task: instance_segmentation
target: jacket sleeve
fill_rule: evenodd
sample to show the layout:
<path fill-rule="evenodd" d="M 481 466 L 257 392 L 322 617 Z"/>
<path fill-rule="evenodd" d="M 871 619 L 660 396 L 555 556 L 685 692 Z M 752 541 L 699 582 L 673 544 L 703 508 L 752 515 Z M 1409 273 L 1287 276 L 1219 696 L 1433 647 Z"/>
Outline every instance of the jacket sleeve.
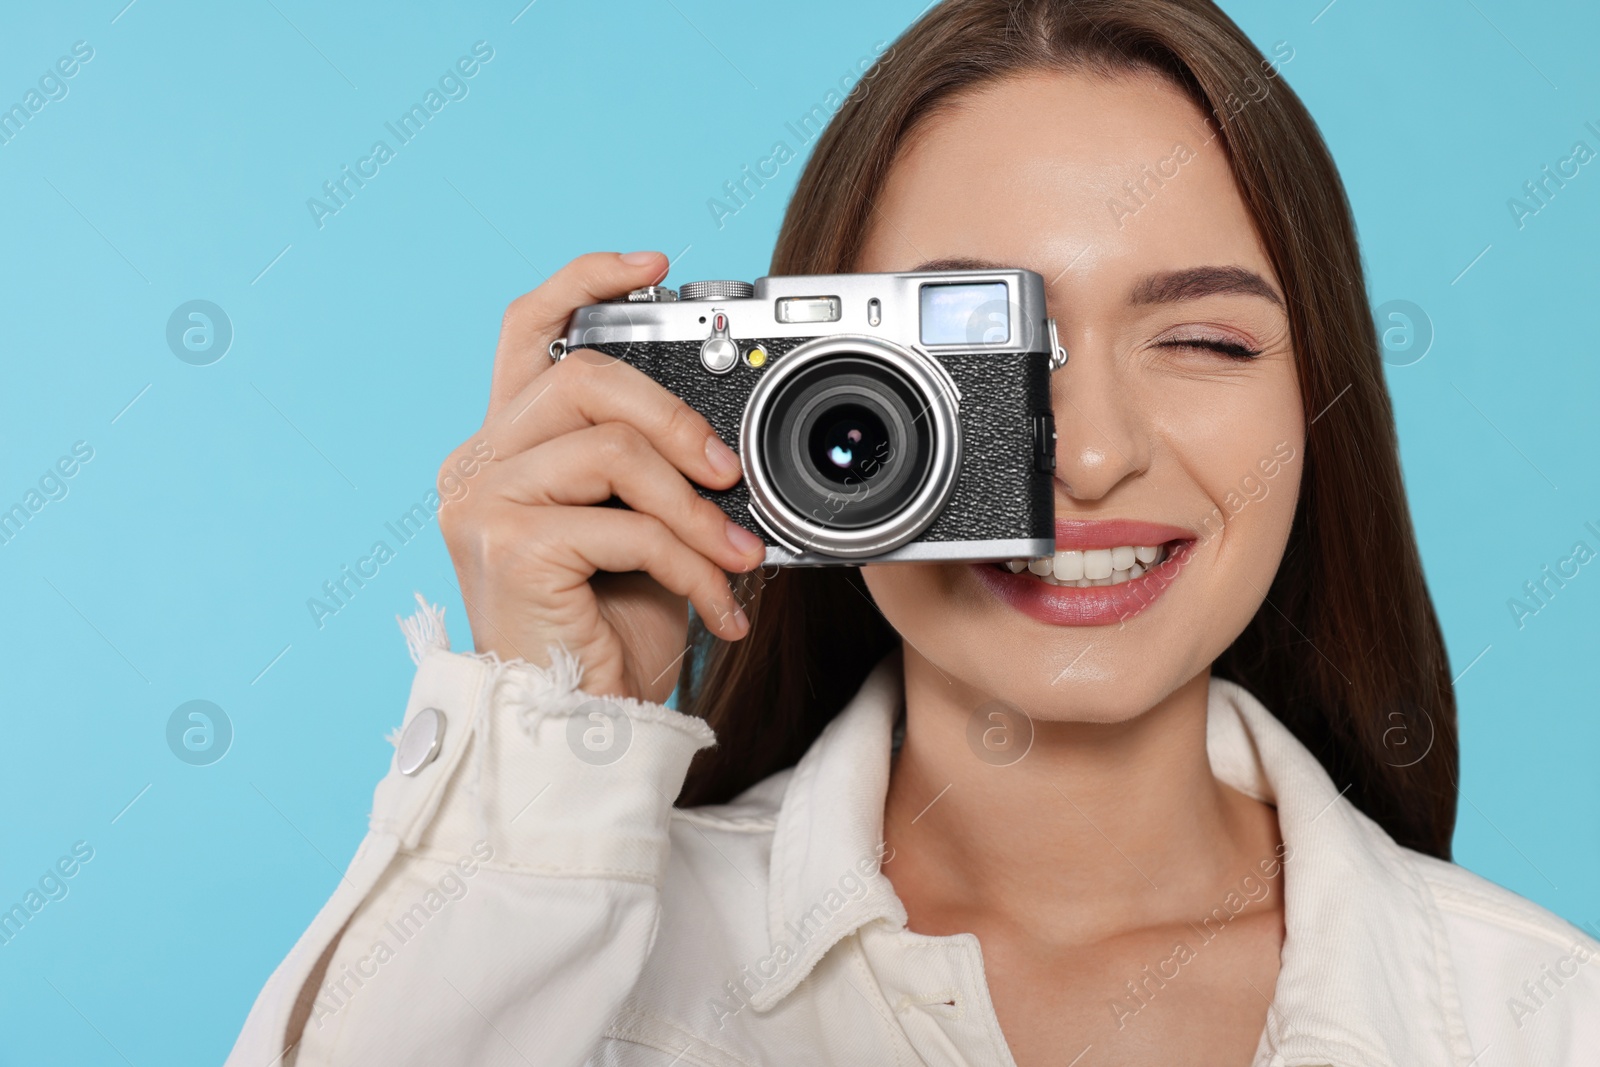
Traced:
<path fill-rule="evenodd" d="M 655 938 L 671 808 L 694 753 L 714 740 L 706 723 L 653 703 L 588 695 L 578 688 L 581 670 L 566 652 L 553 649 L 551 668 L 448 652 L 438 609 L 425 609 L 406 625 L 418 667 L 390 771 L 376 788 L 368 833 L 333 895 L 259 994 L 228 1061 L 229 1067 L 322 1067 L 334 1064 L 581 1064 L 592 1051 L 644 967 Z M 426 751 L 438 715 L 444 720 L 436 756 L 413 774 L 401 770 Z"/>

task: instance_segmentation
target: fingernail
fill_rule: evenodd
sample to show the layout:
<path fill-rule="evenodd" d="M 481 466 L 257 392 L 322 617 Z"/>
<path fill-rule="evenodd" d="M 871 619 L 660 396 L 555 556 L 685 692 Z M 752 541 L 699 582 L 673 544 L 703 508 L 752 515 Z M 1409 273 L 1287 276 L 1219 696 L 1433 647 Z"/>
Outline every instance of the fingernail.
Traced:
<path fill-rule="evenodd" d="M 765 544 L 760 537 L 743 527 L 729 520 L 726 525 L 726 535 L 728 540 L 741 555 L 750 555 L 759 550 L 764 550 Z"/>
<path fill-rule="evenodd" d="M 714 434 L 706 438 L 705 451 L 709 463 L 718 475 L 725 476 L 738 471 L 740 466 L 738 456 Z"/>
<path fill-rule="evenodd" d="M 742 633 L 746 632 L 750 626 L 747 618 L 741 608 L 736 606 L 730 616 L 730 618 L 737 632 Z"/>
<path fill-rule="evenodd" d="M 636 251 L 620 255 L 621 262 L 631 266 L 640 266 L 650 264 L 659 258 L 663 254 L 656 251 Z"/>

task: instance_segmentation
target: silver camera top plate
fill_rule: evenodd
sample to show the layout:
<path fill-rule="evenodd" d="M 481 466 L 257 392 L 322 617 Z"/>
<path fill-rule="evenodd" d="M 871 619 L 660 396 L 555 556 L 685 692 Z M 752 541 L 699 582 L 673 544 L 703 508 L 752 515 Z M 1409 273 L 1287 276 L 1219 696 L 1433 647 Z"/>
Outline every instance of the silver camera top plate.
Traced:
<path fill-rule="evenodd" d="M 708 299 L 669 299 L 663 292 L 653 299 L 609 302 L 579 308 L 570 319 L 563 345 L 566 350 L 603 343 L 698 341 L 710 337 L 712 310 L 726 314 L 727 336 L 737 340 L 814 337 L 838 333 L 876 336 L 931 352 L 975 350 L 1005 354 L 1050 351 L 1043 277 L 1033 271 L 1017 269 L 856 274 L 769 276 L 756 279 L 750 296 L 720 296 Z M 953 334 L 947 329 L 926 340 L 927 287 L 965 286 L 980 296 L 984 284 L 1005 286 L 1004 295 L 938 313 L 958 315 Z M 680 288 L 692 293 L 705 283 L 688 283 Z"/>

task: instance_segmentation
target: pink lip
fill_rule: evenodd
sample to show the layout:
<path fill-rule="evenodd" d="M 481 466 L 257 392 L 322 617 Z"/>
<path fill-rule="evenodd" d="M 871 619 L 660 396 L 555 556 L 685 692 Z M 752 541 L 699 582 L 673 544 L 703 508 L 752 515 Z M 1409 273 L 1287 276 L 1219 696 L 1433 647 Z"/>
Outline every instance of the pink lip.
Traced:
<path fill-rule="evenodd" d="M 1055 524 L 1056 547 L 1058 551 L 1114 548 L 1120 546 L 1159 545 L 1173 541 L 1192 540 L 1195 535 L 1189 530 L 1175 526 L 1128 520 L 1074 520 L 1058 519 Z"/>
<path fill-rule="evenodd" d="M 1169 557 L 1139 578 L 1118 585 L 1083 588 L 1052 586 L 1027 573 L 1014 574 L 991 563 L 971 564 L 971 571 L 990 592 L 1015 609 L 1039 621 L 1061 626 L 1097 626 L 1122 622 L 1144 611 L 1163 593 L 1187 563 L 1195 538 L 1192 532 L 1179 527 L 1128 520 L 1056 520 L 1057 550 L 1103 549 L 1126 545 L 1168 545 Z"/>

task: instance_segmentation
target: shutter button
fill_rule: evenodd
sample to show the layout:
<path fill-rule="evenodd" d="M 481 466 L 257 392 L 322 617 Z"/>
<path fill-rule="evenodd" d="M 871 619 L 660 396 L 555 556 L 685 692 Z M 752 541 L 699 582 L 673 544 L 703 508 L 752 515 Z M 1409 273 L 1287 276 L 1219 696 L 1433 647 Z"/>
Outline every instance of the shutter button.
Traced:
<path fill-rule="evenodd" d="M 737 344 L 729 337 L 728 321 L 725 312 L 715 309 L 712 318 L 712 335 L 702 344 L 701 361 L 708 371 L 719 374 L 725 373 L 731 369 L 737 361 L 739 353 Z"/>
<path fill-rule="evenodd" d="M 429 707 L 420 711 L 406 727 L 397 747 L 396 764 L 403 775 L 414 776 L 435 759 L 441 750 L 446 721 L 444 714 L 437 709 Z"/>

